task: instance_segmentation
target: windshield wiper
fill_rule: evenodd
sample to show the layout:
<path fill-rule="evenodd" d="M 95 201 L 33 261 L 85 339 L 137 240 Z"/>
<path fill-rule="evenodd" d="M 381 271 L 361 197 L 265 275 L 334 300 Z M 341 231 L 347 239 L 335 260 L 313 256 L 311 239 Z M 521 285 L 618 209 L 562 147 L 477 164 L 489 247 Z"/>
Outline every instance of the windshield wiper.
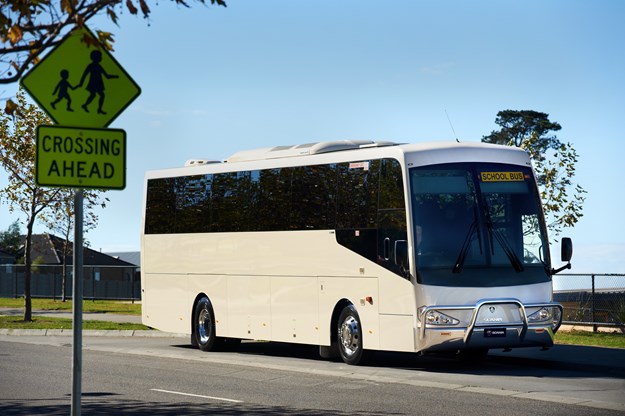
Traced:
<path fill-rule="evenodd" d="M 486 222 L 486 227 L 489 233 L 489 240 L 492 254 L 494 255 L 493 235 L 497 240 L 516 272 L 521 272 L 525 270 L 520 260 L 512 248 L 503 234 L 494 228 L 488 204 L 485 198 L 483 200 L 483 212 Z"/>
<path fill-rule="evenodd" d="M 474 220 L 470 226 L 465 239 L 458 257 L 452 270 L 452 273 L 460 273 L 464 265 L 472 239 L 474 233 L 477 232 L 477 236 L 479 244 L 480 250 L 480 254 L 483 254 L 482 246 L 481 235 L 478 228 L 478 224 L 477 213 L 474 212 L 475 216 Z"/>
<path fill-rule="evenodd" d="M 491 237 L 491 249 L 494 255 L 494 248 L 492 244 L 492 237 L 493 235 L 500 245 L 511 264 L 514 267 L 515 271 L 520 272 L 524 271 L 524 268 L 520 260 L 516 254 L 503 234 L 499 231 L 493 228 L 490 218 L 488 216 L 486 225 Z"/>

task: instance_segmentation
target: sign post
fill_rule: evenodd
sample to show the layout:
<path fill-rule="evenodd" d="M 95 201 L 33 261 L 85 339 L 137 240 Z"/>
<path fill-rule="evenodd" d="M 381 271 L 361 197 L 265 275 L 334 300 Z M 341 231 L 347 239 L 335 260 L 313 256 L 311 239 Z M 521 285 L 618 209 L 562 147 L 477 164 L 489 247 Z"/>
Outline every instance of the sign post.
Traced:
<path fill-rule="evenodd" d="M 124 190 L 126 182 L 126 133 L 121 129 L 105 129 L 141 92 L 139 87 L 106 49 L 100 43 L 89 29 L 83 27 L 73 31 L 19 81 L 22 86 L 57 125 L 53 126 L 37 126 L 36 183 L 41 186 L 76 188 L 74 198 L 75 219 L 73 265 L 73 342 L 71 415 L 77 416 L 81 415 L 83 264 L 83 216 L 84 188 Z"/>
<path fill-rule="evenodd" d="M 75 190 L 74 201 L 75 219 L 73 261 L 73 272 L 74 270 L 72 301 L 73 299 L 73 338 L 72 361 L 72 390 L 71 415 L 78 416 L 81 414 L 81 394 L 82 390 L 81 386 L 82 364 L 82 314 L 83 292 L 83 192 L 81 188 Z"/>

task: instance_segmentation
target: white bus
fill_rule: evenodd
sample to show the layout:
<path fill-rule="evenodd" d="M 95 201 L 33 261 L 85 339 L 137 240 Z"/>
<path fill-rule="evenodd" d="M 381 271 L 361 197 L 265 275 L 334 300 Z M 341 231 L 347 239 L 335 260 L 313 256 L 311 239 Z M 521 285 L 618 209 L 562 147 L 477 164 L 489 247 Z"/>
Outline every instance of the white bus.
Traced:
<path fill-rule="evenodd" d="M 180 168 L 147 172 L 145 180 L 144 211 L 142 230 L 142 323 L 164 331 L 190 334 L 192 343 L 205 351 L 236 348 L 242 338 L 319 345 L 323 357 L 339 356 L 348 364 L 359 364 L 374 350 L 411 352 L 454 351 L 470 357 L 487 353 L 490 348 L 550 347 L 561 322 L 562 307 L 552 301 L 552 275 L 560 270 L 552 270 L 546 230 L 536 183 L 528 154 L 517 148 L 477 143 L 440 143 L 400 144 L 368 141 L 336 141 L 242 151 L 222 162 L 190 161 Z M 569 262 L 573 250 L 569 239 L 562 239 L 562 261 Z"/>

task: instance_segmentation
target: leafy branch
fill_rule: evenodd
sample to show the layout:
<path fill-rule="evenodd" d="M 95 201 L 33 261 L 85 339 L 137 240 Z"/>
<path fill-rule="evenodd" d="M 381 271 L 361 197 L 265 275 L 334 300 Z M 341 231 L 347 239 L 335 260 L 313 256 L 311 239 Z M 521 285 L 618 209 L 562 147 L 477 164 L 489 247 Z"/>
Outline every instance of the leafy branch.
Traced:
<path fill-rule="evenodd" d="M 125 9 L 132 15 L 140 15 L 147 20 L 152 13 L 147 0 L 0 0 L 2 5 L 0 12 L 0 68 L 0 84 L 10 84 L 18 81 L 31 66 L 39 61 L 42 53 L 60 43 L 65 35 L 75 28 L 79 28 L 96 15 L 104 13 L 113 23 L 118 24 L 118 13 Z M 109 32 L 95 30 L 100 42 L 106 48 L 112 51 L 113 35 Z M 225 0 L 193 0 L 204 5 L 209 4 L 226 7 Z M 5 112 L 12 115 L 17 105 L 11 100 L 7 100 Z M 170 0 L 181 6 L 189 7 L 188 0 Z"/>

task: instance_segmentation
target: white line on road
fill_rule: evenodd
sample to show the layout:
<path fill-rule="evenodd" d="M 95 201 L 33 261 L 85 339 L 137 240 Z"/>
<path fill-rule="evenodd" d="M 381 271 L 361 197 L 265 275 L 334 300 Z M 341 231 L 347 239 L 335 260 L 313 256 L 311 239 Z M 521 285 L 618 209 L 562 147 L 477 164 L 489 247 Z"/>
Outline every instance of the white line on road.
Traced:
<path fill-rule="evenodd" d="M 192 397 L 209 399 L 213 400 L 224 401 L 234 403 L 243 403 L 242 401 L 233 399 L 217 397 L 201 395 L 181 392 L 172 391 L 159 389 L 149 389 L 152 391 L 160 392 Z"/>

